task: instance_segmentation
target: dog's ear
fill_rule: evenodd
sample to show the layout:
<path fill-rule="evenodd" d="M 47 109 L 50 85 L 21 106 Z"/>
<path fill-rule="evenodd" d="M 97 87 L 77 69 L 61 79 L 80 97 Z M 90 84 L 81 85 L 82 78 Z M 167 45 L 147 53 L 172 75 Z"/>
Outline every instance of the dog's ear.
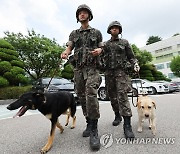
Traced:
<path fill-rule="evenodd" d="M 46 99 L 44 93 L 42 92 L 36 92 L 32 95 L 36 98 L 37 98 L 39 103 L 44 103 L 45 104 L 46 103 Z"/>
<path fill-rule="evenodd" d="M 155 109 L 156 109 L 156 104 L 153 100 L 152 102 Z"/>

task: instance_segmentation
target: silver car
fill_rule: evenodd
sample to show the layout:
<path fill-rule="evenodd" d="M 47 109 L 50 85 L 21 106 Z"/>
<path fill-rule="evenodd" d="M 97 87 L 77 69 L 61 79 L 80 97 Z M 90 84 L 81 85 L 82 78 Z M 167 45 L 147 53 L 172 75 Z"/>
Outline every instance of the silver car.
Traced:
<path fill-rule="evenodd" d="M 178 87 L 177 83 L 170 82 L 166 81 L 161 81 L 163 80 L 159 81 L 153 81 L 157 83 L 162 83 L 168 87 L 168 92 L 171 93 L 177 91 L 178 91 Z"/>
<path fill-rule="evenodd" d="M 139 95 L 137 94 L 144 94 L 144 92 L 147 92 L 148 94 L 152 94 L 153 92 L 151 87 L 146 86 L 142 85 L 142 86 L 133 82 L 132 83 L 132 92 L 131 90 L 128 94 L 128 96 L 135 96 L 135 97 Z M 98 90 L 98 96 L 100 100 L 109 100 L 109 97 L 106 91 L 105 84 L 105 78 L 104 76 L 100 76 L 102 77 L 102 82 Z"/>

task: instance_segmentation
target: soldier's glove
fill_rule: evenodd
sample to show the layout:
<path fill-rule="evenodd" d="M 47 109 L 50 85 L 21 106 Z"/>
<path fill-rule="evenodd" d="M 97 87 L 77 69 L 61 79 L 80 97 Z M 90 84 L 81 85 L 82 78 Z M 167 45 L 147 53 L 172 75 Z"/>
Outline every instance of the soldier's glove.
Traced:
<path fill-rule="evenodd" d="M 135 72 L 139 72 L 140 68 L 137 62 L 136 64 L 135 62 L 134 66 L 134 70 Z"/>

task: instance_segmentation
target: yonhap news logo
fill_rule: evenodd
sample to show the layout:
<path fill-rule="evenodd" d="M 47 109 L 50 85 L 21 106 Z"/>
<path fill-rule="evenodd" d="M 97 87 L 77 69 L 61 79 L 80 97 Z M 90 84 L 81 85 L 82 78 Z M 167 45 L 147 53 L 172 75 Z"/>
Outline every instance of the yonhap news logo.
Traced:
<path fill-rule="evenodd" d="M 125 138 L 121 138 L 113 137 L 113 135 L 109 133 L 108 135 L 108 133 L 103 135 L 102 135 L 100 139 L 100 142 L 103 147 L 108 148 L 112 146 L 114 144 L 122 144 L 120 145 L 131 144 L 137 145 L 142 144 L 146 145 L 148 144 L 165 145 L 173 145 L 175 143 L 175 139 L 174 137 L 164 138 L 166 137 L 150 138 L 136 138 L 132 140 L 127 139 Z"/>
<path fill-rule="evenodd" d="M 101 136 L 100 141 L 101 145 L 106 148 L 110 148 L 108 147 L 112 146 L 113 142 L 113 138 L 112 134 L 105 134 Z"/>

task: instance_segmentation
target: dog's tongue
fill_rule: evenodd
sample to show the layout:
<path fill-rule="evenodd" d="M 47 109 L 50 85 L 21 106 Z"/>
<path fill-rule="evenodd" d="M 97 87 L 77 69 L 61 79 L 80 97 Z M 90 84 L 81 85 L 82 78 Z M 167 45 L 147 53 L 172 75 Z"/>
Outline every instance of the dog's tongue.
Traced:
<path fill-rule="evenodd" d="M 14 118 L 18 116 L 20 117 L 21 116 L 28 110 L 28 107 L 27 106 L 23 106 L 17 113 L 15 116 L 12 117 Z"/>

